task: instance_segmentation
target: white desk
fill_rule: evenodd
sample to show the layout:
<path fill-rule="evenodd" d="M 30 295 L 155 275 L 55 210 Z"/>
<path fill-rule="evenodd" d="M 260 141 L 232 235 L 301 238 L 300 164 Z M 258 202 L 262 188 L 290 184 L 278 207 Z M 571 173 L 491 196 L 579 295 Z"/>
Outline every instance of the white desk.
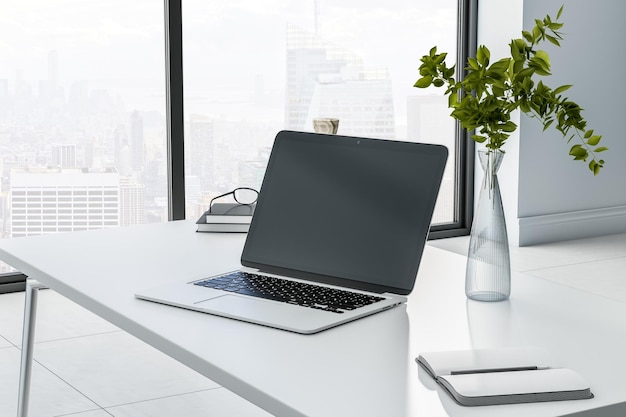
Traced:
<path fill-rule="evenodd" d="M 193 220 L 59 235 L 0 240 L 0 259 L 255 404 L 278 416 L 480 416 L 554 416 L 615 403 L 626 400 L 626 361 L 622 359 L 626 348 L 626 305 L 528 276 L 514 275 L 511 300 L 499 303 L 469 302 L 464 295 L 464 257 L 427 246 L 415 288 L 406 305 L 311 336 L 300 335 L 138 300 L 132 295 L 139 289 L 171 281 L 188 281 L 238 267 L 244 235 L 196 233 Z M 415 357 L 425 351 L 501 346 L 540 346 L 552 351 L 559 364 L 576 370 L 587 378 L 596 397 L 589 400 L 468 408 L 456 405 L 416 366 Z"/>

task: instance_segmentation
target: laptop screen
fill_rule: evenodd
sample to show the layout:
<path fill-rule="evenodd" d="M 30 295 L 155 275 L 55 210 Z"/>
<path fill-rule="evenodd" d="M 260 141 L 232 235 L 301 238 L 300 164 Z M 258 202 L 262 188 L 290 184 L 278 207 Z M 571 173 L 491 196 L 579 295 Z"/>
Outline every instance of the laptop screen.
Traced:
<path fill-rule="evenodd" d="M 413 288 L 431 220 L 447 157 L 445 146 L 301 132 L 281 131 L 276 137 L 242 256 L 242 264 L 270 272 L 291 274 L 328 283 L 381 292 L 408 294 Z"/>

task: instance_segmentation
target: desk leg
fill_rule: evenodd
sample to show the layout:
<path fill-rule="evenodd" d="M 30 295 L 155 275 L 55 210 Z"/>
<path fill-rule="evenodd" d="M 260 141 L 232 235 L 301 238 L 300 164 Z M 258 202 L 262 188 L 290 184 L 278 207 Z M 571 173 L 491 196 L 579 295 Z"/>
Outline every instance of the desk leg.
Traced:
<path fill-rule="evenodd" d="M 27 417 L 28 413 L 29 397 L 32 367 L 32 359 L 35 327 L 38 291 L 46 287 L 34 280 L 28 279 L 26 283 L 25 304 L 23 328 L 22 347 L 19 386 L 18 409 L 18 417 Z"/>

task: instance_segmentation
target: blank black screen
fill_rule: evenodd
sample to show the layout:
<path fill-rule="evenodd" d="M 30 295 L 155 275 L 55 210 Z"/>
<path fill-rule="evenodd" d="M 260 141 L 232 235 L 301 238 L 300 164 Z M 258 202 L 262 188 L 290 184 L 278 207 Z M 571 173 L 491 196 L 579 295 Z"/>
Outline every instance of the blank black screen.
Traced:
<path fill-rule="evenodd" d="M 428 231 L 447 156 L 447 150 L 444 146 L 284 131 L 276 137 L 243 253 L 242 264 L 262 268 L 266 266 L 297 271 L 358 282 L 406 294 L 412 290 Z"/>

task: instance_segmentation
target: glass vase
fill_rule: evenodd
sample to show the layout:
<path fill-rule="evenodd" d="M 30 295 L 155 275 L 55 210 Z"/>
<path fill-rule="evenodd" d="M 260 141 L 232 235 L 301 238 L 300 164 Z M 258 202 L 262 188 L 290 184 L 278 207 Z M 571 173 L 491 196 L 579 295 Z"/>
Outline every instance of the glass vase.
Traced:
<path fill-rule="evenodd" d="M 470 299 L 480 301 L 500 301 L 508 299 L 510 294 L 510 261 L 508 239 L 504 213 L 498 180 L 497 173 L 502 161 L 504 153 L 500 151 L 488 150 L 480 150 L 478 155 L 483 171 L 483 181 L 480 189 L 478 203 L 471 230 L 466 271 L 466 296 Z"/>

